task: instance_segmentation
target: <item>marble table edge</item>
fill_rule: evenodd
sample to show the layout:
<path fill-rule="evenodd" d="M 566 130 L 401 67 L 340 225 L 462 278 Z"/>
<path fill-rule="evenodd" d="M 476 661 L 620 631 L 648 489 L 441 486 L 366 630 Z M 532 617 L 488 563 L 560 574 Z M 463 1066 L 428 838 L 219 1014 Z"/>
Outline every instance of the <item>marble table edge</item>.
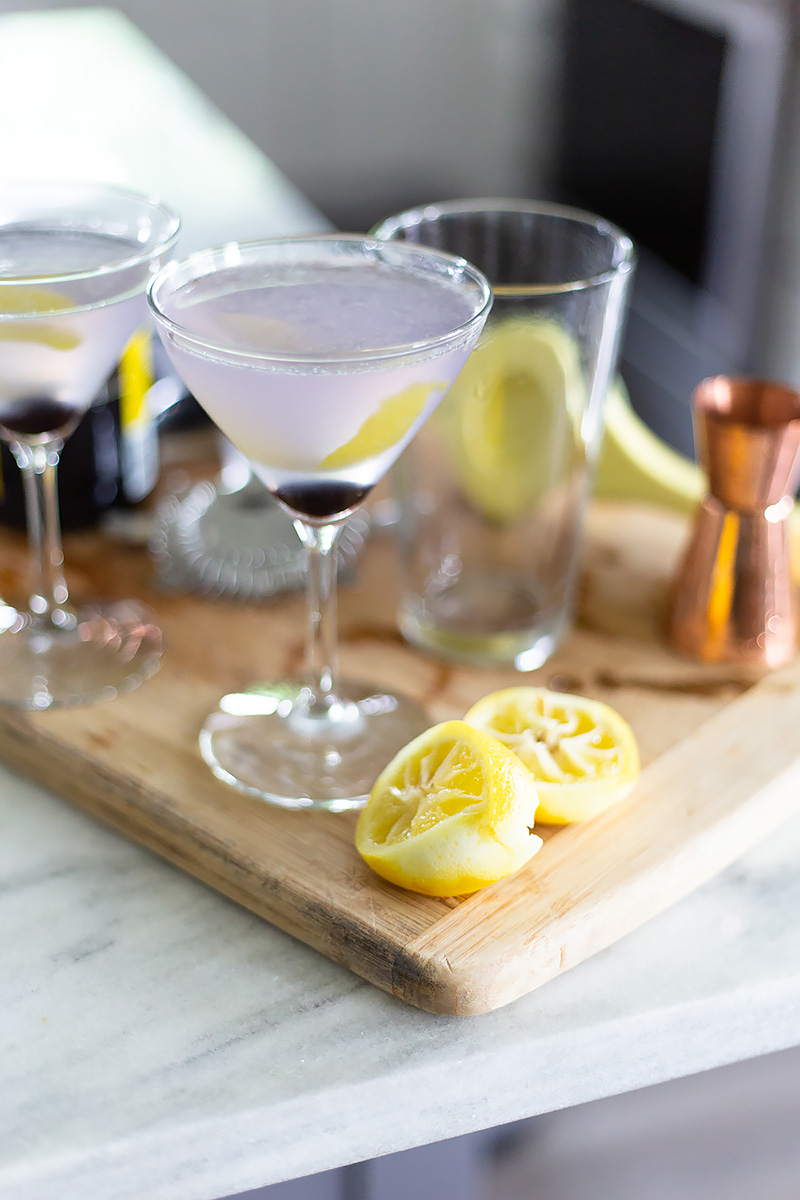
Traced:
<path fill-rule="evenodd" d="M 273 1105 L 193 1121 L 177 1122 L 167 1129 L 141 1131 L 104 1146 L 0 1166 L 0 1199 L 9 1200 L 133 1200 L 146 1193 L 152 1200 L 205 1200 L 295 1178 L 661 1082 L 800 1044 L 800 1009 L 797 1004 L 797 979 L 787 979 L 632 1015 L 620 1015 L 589 1028 L 530 1041 L 530 1058 L 519 1044 L 466 1056 L 447 1079 L 448 1063 L 417 1064 L 366 1080 L 323 1088 L 312 1097 L 301 1096 Z"/>

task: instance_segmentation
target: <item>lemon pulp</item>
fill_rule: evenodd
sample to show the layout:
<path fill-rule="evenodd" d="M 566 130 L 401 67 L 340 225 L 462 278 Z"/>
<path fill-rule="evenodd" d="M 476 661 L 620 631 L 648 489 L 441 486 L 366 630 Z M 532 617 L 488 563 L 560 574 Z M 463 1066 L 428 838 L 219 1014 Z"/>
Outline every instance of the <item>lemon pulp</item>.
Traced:
<path fill-rule="evenodd" d="M 494 737 L 515 754 L 536 779 L 539 798 L 538 820 L 548 824 L 565 824 L 585 820 L 627 797 L 640 772 L 638 749 L 630 726 L 617 712 L 602 702 L 540 688 L 518 687 L 493 693 L 479 701 L 466 714 L 465 721 Z"/>
<path fill-rule="evenodd" d="M 538 796 L 533 778 L 514 755 L 493 738 L 458 720 L 432 727 L 402 749 L 380 775 L 359 818 L 356 833 L 356 849 L 377 874 L 391 882 L 414 891 L 441 896 L 467 894 L 508 875 L 523 865 L 542 844 L 533 828 Z"/>

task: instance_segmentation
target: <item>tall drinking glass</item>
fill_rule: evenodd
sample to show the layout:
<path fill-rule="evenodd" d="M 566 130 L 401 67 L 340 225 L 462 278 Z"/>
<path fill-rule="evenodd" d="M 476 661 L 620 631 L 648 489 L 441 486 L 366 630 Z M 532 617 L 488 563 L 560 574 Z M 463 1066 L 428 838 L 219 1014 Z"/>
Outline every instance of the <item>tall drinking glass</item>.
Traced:
<path fill-rule="evenodd" d="M 442 399 L 474 346 L 492 302 L 485 278 L 463 259 L 417 247 L 384 245 L 360 236 L 317 236 L 220 247 L 165 266 L 147 292 L 166 351 L 184 382 L 290 515 L 308 555 L 309 624 L 306 679 L 267 683 L 224 697 L 200 735 L 201 752 L 217 776 L 247 793 L 287 807 L 345 808 L 362 805 L 378 773 L 394 752 L 428 724 L 425 714 L 409 701 L 337 679 L 334 550 L 344 521 L 363 500 Z"/>
<path fill-rule="evenodd" d="M 606 220 L 576 209 L 521 200 L 472 200 L 425 206 L 388 218 L 373 232 L 377 238 L 434 247 L 465 256 L 487 275 L 494 293 L 493 311 L 476 350 L 447 400 L 398 465 L 397 477 L 402 515 L 400 525 L 403 583 L 398 623 L 408 640 L 440 655 L 478 665 L 512 664 L 521 670 L 538 669 L 553 651 L 572 621 L 583 516 L 602 428 L 603 401 L 614 369 L 634 256 L 631 240 Z"/>
<path fill-rule="evenodd" d="M 130 690 L 157 669 L 162 638 L 149 610 L 131 601 L 75 607 L 70 602 L 64 576 L 55 476 L 61 449 L 146 314 L 143 294 L 148 277 L 165 260 L 177 237 L 179 219 L 160 202 L 122 190 L 99 185 L 23 184 L 0 187 L 0 438 L 7 442 L 23 474 L 32 567 L 32 587 L 27 610 L 0 602 L 0 703 L 33 710 L 84 703 Z"/>

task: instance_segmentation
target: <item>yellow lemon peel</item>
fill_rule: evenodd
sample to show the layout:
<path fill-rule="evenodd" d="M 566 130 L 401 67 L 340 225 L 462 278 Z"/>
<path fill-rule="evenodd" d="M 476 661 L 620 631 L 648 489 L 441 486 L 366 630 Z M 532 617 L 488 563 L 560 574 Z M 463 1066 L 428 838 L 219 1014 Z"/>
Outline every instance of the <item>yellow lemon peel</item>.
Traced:
<path fill-rule="evenodd" d="M 641 419 L 633 408 L 622 380 L 617 378 L 607 394 L 604 411 L 604 432 L 599 455 L 594 490 L 595 497 L 636 501 L 672 508 L 680 512 L 691 513 L 700 501 L 705 487 L 701 468 L 660 439 Z"/>
<path fill-rule="evenodd" d="M 32 343 L 47 346 L 53 350 L 66 351 L 74 349 L 81 344 L 81 338 L 71 330 L 52 323 L 32 321 L 27 323 L 17 322 L 7 324 L 0 322 L 0 340 L 6 341 Z"/>
<path fill-rule="evenodd" d="M 456 381 L 438 416 L 439 426 L 449 448 L 460 485 L 467 500 L 484 516 L 498 523 L 510 523 L 524 516 L 548 488 L 562 479 L 580 446 L 579 422 L 583 404 L 584 385 L 575 341 L 553 320 L 513 317 L 498 321 L 487 329 Z"/>
<path fill-rule="evenodd" d="M 349 467 L 385 452 L 403 440 L 422 413 L 431 395 L 436 391 L 444 392 L 448 385 L 444 380 L 427 383 L 416 383 L 383 400 L 379 408 L 366 418 L 357 432 L 352 438 L 325 457 L 320 464 L 321 469 L 332 470 Z"/>
<path fill-rule="evenodd" d="M 71 350 L 80 345 L 82 339 L 70 328 L 60 323 L 37 320 L 33 315 L 55 313 L 74 307 L 74 302 L 65 294 L 56 290 L 31 285 L 15 283 L 7 287 L 0 286 L 0 340 L 40 344 L 56 350 Z M 3 316 L 16 317 L 32 317 L 28 320 L 2 320 Z"/>
<path fill-rule="evenodd" d="M 65 293 L 52 289 L 17 283 L 7 278 L 0 278 L 0 315 L 13 315 L 40 314 L 63 311 L 74 306 L 74 302 Z M 10 283 L 14 286 L 1 286 L 5 283 Z"/>

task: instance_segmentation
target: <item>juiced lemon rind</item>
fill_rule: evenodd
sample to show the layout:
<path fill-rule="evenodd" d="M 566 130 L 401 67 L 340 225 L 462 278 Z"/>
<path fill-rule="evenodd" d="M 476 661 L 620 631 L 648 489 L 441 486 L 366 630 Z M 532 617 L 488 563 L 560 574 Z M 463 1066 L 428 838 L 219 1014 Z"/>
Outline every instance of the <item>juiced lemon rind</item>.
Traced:
<path fill-rule="evenodd" d="M 479 701 L 466 713 L 465 720 L 499 740 L 520 759 L 536 780 L 539 802 L 537 821 L 544 824 L 563 825 L 588 820 L 629 795 L 640 773 L 638 748 L 631 727 L 615 710 L 602 702 L 540 688 L 517 687 L 490 694 Z"/>
<path fill-rule="evenodd" d="M 518 870 L 541 847 L 541 839 L 532 831 L 538 800 L 535 780 L 516 757 L 493 738 L 458 720 L 432 727 L 400 751 L 379 776 L 356 828 L 356 848 L 371 868 L 384 879 L 405 888 L 435 897 L 469 894 Z"/>

